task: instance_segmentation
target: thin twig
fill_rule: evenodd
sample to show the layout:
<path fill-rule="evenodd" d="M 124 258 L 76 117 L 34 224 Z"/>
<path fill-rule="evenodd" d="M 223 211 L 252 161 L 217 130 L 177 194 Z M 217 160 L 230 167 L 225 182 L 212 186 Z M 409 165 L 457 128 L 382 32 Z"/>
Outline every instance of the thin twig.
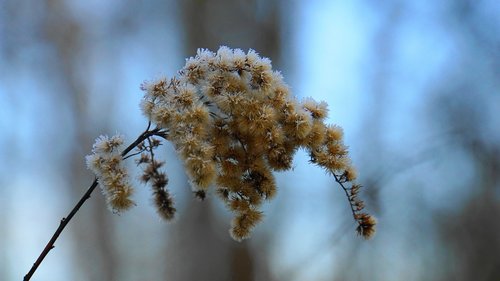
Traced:
<path fill-rule="evenodd" d="M 23 280 L 25 281 L 29 280 L 42 262 L 48 253 L 55 247 L 54 245 L 59 236 L 69 222 L 78 211 L 80 208 L 90 196 L 97 186 L 98 184 L 98 179 L 96 178 L 85 193 L 67 216 L 61 219 L 59 226 L 56 230 L 36 261 L 35 262 L 29 272 L 25 275 Z M 149 130 L 151 125 L 149 122 L 147 129 L 131 144 L 126 148 L 124 150 L 121 155 L 124 157 L 134 148 L 146 139 L 154 135 L 162 137 L 166 137 L 166 133 L 159 128 L 156 128 L 152 130 Z"/>
<path fill-rule="evenodd" d="M 358 221 L 358 220 L 356 216 L 356 211 L 353 205 L 351 200 L 351 196 L 349 193 L 348 188 L 346 188 L 341 179 L 337 174 L 333 173 L 332 173 L 334 177 L 336 182 L 341 186 L 345 193 L 349 201 L 350 206 L 353 217 L 356 221 L 357 223 Z"/>

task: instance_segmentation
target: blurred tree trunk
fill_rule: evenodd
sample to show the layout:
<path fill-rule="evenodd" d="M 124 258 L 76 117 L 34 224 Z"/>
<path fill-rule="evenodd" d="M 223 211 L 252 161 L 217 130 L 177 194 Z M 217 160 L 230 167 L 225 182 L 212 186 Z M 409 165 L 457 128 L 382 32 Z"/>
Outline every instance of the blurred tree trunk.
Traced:
<path fill-rule="evenodd" d="M 435 220 L 440 238 L 447 252 L 446 267 L 446 280 L 470 280 L 487 281 L 500 280 L 500 219 L 500 146 L 500 139 L 498 133 L 498 106 L 492 106 L 500 101 L 499 90 L 500 82 L 498 78 L 500 59 L 498 48 L 500 41 L 498 30 L 498 22 L 491 21 L 481 2 L 462 0 L 458 1 L 448 1 L 446 20 L 454 37 L 460 42 L 454 68 L 445 80 L 442 86 L 438 88 L 437 99 L 430 107 L 430 111 L 440 122 L 436 124 L 443 130 L 452 130 L 454 134 L 449 136 L 449 150 L 456 154 L 464 153 L 463 159 L 471 168 L 472 177 L 464 177 L 464 183 L 462 187 L 470 189 L 470 197 L 456 210 L 438 215 Z"/>
<path fill-rule="evenodd" d="M 232 48 L 240 48 L 246 51 L 250 47 L 265 56 L 274 59 L 278 58 L 281 51 L 281 9 L 282 2 L 278 0 L 262 1 L 264 0 L 189 0 L 185 1 L 181 1 L 182 25 L 184 29 L 185 56 L 193 56 L 198 48 L 206 48 L 215 51 L 222 45 L 226 45 Z"/>
<path fill-rule="evenodd" d="M 197 48 L 206 48 L 216 51 L 220 45 L 226 45 L 232 48 L 240 48 L 246 51 L 251 48 L 263 55 L 272 58 L 279 58 L 281 37 L 280 32 L 280 1 L 272 1 L 212 0 L 214 1 L 190 0 L 181 2 L 182 23 L 186 57 L 195 56 Z M 228 222 L 222 223 L 218 221 L 212 201 L 217 199 L 215 194 L 210 194 L 208 200 L 202 202 L 190 201 L 188 214 L 180 214 L 181 219 L 176 228 L 177 236 L 172 238 L 169 248 L 170 256 L 169 260 L 180 260 L 171 266 L 175 276 L 169 275 L 168 280 L 254 280 L 257 270 L 267 271 L 267 268 L 258 269 L 254 267 L 257 255 L 246 242 L 240 243 L 232 241 L 227 230 L 229 226 Z"/>
<path fill-rule="evenodd" d="M 500 260 L 497 255 L 500 250 L 500 201 L 500 145 L 494 141 L 483 137 L 488 136 L 481 124 L 487 123 L 488 113 L 478 110 L 477 104 L 481 104 L 489 101 L 489 93 L 482 93 L 469 84 L 474 82 L 465 77 L 459 80 L 463 85 L 451 90 L 448 94 L 440 97 L 440 102 L 434 103 L 436 107 L 440 107 L 441 111 L 437 114 L 445 127 L 454 128 L 455 133 L 450 140 L 450 150 L 464 152 L 473 170 L 473 178 L 465 182 L 463 187 L 457 187 L 458 189 L 466 187 L 472 190 L 470 198 L 466 199 L 463 205 L 453 212 L 442 213 L 435 217 L 435 223 L 448 258 L 444 261 L 446 265 L 443 280 L 451 280 L 464 281 L 468 280 L 487 281 L 500 280 Z M 457 97 L 457 94 L 467 88 L 470 92 L 466 94 L 462 93 Z M 448 101 L 454 98 L 454 102 Z"/>
<path fill-rule="evenodd" d="M 91 176 L 84 164 L 84 157 L 94 138 L 93 134 L 96 130 L 95 124 L 91 124 L 88 114 L 87 106 L 89 77 L 83 77 L 84 58 L 82 56 L 82 48 L 86 46 L 85 42 L 89 41 L 84 32 L 85 27 L 72 17 L 66 6 L 67 2 L 60 0 L 47 0 L 46 4 L 47 12 L 44 24 L 45 37 L 55 50 L 56 56 L 52 66 L 54 77 L 60 78 L 61 88 L 53 97 L 60 103 L 64 102 L 73 115 L 72 119 L 76 143 L 70 147 L 74 150 L 68 153 L 67 163 L 71 163 L 70 169 L 67 173 L 68 191 L 71 199 L 67 202 L 75 202 L 83 193 L 91 181 Z M 72 225 L 71 229 L 74 236 L 75 251 L 81 270 L 76 278 L 82 280 L 117 280 L 116 272 L 117 268 L 114 246 L 112 238 L 113 226 L 109 219 L 108 214 L 101 196 L 96 192 L 93 200 L 89 200 L 85 209 L 91 213 L 91 218 L 80 214 L 79 222 Z"/>

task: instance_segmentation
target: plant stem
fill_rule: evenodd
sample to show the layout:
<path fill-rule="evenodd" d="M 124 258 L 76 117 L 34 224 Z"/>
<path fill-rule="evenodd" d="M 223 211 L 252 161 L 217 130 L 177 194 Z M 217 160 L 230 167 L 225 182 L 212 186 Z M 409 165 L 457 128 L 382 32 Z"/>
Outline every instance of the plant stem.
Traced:
<path fill-rule="evenodd" d="M 353 217 L 357 223 L 358 221 L 358 219 L 356 217 L 356 212 L 354 207 L 350 199 L 351 199 L 351 197 L 348 190 L 340 179 L 340 177 L 336 174 L 332 173 L 334 177 L 336 182 L 341 186 L 345 193 L 348 199 Z"/>
<path fill-rule="evenodd" d="M 71 211 L 68 216 L 62 219 L 59 226 L 51 238 L 38 258 L 33 265 L 29 272 L 25 275 L 23 280 L 30 280 L 30 279 L 47 254 L 55 247 L 54 244 L 57 239 L 66 226 L 72 218 L 84 203 L 90 196 L 98 184 L 97 177 L 92 184 L 76 205 L 74 207 Z"/>
<path fill-rule="evenodd" d="M 48 253 L 55 247 L 54 245 L 59 236 L 69 222 L 78 211 L 83 204 L 90 198 L 92 193 L 98 185 L 98 180 L 96 177 L 93 182 L 85 193 L 67 216 L 61 219 L 59 226 L 56 230 L 51 238 L 31 268 L 29 272 L 25 275 L 23 280 L 25 281 L 29 280 L 42 262 Z M 124 157 L 134 148 L 142 142 L 151 136 L 156 135 L 165 138 L 165 132 L 158 128 L 152 129 L 154 130 L 149 130 L 151 124 L 148 124 L 148 128 L 131 144 L 126 148 L 123 151 L 121 155 Z"/>

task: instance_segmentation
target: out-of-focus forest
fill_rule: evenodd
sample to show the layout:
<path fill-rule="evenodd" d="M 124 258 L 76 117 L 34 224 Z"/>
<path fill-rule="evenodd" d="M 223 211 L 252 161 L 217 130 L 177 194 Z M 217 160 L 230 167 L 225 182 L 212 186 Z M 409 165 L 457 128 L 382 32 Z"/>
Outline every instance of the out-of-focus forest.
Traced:
<path fill-rule="evenodd" d="M 378 217 L 378 233 L 368 242 L 356 236 L 347 200 L 335 181 L 318 168 L 310 165 L 304 152 L 297 153 L 293 171 L 276 175 L 279 188 L 277 198 L 265 204 L 265 221 L 256 227 L 252 238 L 241 243 L 231 240 L 228 231 L 231 215 L 211 193 L 203 203 L 194 199 L 184 173 L 172 147 L 166 144 L 162 149 L 178 211 L 175 223 L 163 223 L 154 212 L 148 188 L 136 182 L 135 208 L 118 216 L 110 213 L 100 193 L 96 191 L 71 222 L 36 273 L 32 280 L 373 280 L 500 280 L 500 45 L 500 5 L 496 0 L 394 1 L 314 1 L 240 0 L 126 1 L 0 0 L 0 280 L 20 280 L 27 272 L 58 225 L 93 180 L 93 174 L 85 168 L 84 156 L 90 153 L 94 139 L 101 134 L 123 133 L 129 143 L 145 129 L 148 120 L 140 114 L 141 82 L 163 75 L 171 77 L 198 48 L 217 49 L 221 44 L 247 51 L 249 47 L 272 59 L 274 69 L 280 69 L 296 96 L 328 101 L 330 112 L 328 122 L 343 126 L 354 164 L 358 167 L 366 208 Z"/>

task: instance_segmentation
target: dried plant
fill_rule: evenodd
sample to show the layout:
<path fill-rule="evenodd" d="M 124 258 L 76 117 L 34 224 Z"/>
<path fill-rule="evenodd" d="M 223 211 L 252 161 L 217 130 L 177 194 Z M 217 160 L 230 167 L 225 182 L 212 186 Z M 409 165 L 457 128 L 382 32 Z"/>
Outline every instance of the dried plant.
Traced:
<path fill-rule="evenodd" d="M 137 138 L 135 142 L 122 151 L 123 138 L 119 136 L 108 137 L 102 136 L 97 139 L 91 155 L 87 156 L 87 165 L 96 174 L 96 180 L 68 217 L 62 220 L 60 226 L 24 280 L 29 279 L 50 249 L 68 222 L 93 191 L 98 183 L 107 201 L 108 205 L 113 212 L 121 212 L 133 206 L 133 189 L 128 180 L 128 174 L 122 161 L 135 156 L 137 164 L 144 167 L 140 180 L 151 185 L 154 201 L 159 215 L 167 221 L 175 216 L 174 203 L 167 189 L 168 177 L 161 169 L 164 163 L 157 160 L 154 151 L 165 141 L 171 141 L 182 160 L 195 196 L 204 200 L 212 186 L 218 196 L 234 214 L 230 234 L 237 241 L 248 238 L 252 229 L 264 218 L 260 206 L 264 200 L 272 199 L 276 193 L 276 183 L 272 172 L 291 170 L 294 153 L 301 147 L 309 152 L 311 162 L 325 169 L 340 185 L 347 196 L 353 216 L 357 224 L 357 233 L 368 239 L 374 234 L 376 221 L 373 217 L 363 211 L 364 204 L 358 197 L 360 185 L 355 183 L 356 174 L 343 141 L 343 133 L 340 127 L 323 123 L 328 111 L 326 102 L 317 102 L 310 98 L 299 101 L 292 96 L 280 73 L 272 70 L 271 61 L 250 50 L 246 53 L 241 50 L 222 47 L 215 53 L 201 48 L 195 57 L 189 58 L 177 77 L 170 79 L 162 78 L 144 83 L 141 87 L 144 93 L 141 109 L 150 122 L 146 131 Z"/>

